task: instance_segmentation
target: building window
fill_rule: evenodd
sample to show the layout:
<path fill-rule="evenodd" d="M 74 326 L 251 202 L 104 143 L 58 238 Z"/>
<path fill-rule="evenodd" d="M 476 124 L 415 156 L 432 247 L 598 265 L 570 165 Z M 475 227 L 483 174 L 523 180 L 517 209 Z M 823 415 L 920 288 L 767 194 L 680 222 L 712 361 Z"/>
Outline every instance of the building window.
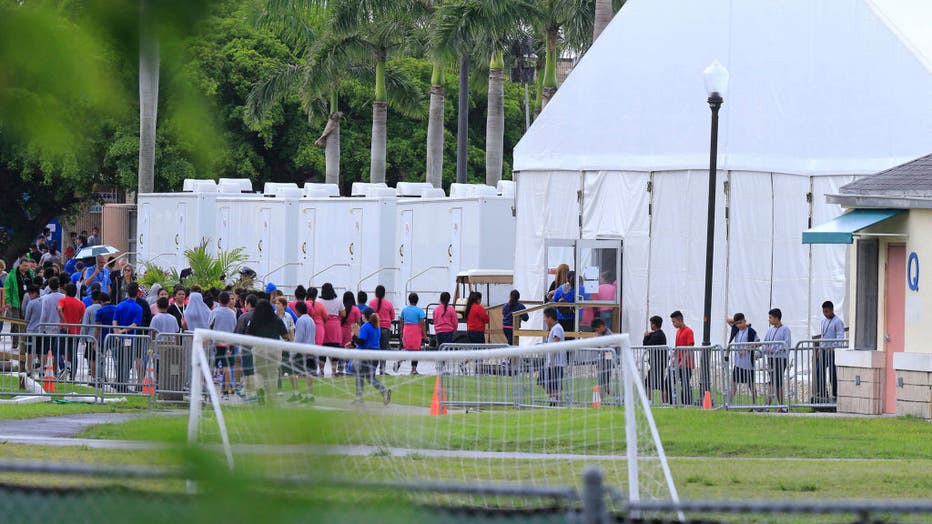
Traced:
<path fill-rule="evenodd" d="M 855 349 L 877 350 L 878 293 L 878 269 L 879 243 L 878 239 L 858 239 L 857 244 L 857 255 L 855 333 Z"/>

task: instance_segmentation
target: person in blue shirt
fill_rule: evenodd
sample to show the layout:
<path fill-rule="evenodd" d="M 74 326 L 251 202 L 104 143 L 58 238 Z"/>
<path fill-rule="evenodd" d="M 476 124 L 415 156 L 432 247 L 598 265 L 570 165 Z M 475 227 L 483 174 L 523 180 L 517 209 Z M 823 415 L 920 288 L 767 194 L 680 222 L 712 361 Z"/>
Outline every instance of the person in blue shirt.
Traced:
<path fill-rule="evenodd" d="M 82 276 L 83 280 L 83 289 L 85 289 L 85 295 L 90 294 L 90 288 L 95 283 L 99 283 L 101 292 L 110 293 L 110 272 L 106 268 L 106 257 L 102 256 L 98 256 L 96 260 L 96 266 L 86 268 Z M 119 297 L 112 297 L 116 299 Z"/>
<path fill-rule="evenodd" d="M 70 259 L 66 264 L 64 270 L 67 273 L 71 274 L 70 281 L 77 285 L 78 281 L 81 277 L 84 271 L 85 267 L 83 262 L 79 261 L 76 262 L 75 259 Z M 68 270 L 70 264 L 71 266 L 71 271 Z"/>
<path fill-rule="evenodd" d="M 402 310 L 400 315 L 402 326 L 402 346 L 405 351 L 419 351 L 423 342 L 427 338 L 426 319 L 426 312 L 417 306 L 420 297 L 415 293 L 409 293 L 409 305 Z M 411 375 L 418 375 L 417 368 L 418 362 L 412 359 Z M 397 361 L 394 365 L 394 372 L 397 373 L 401 365 L 401 361 Z"/>
<path fill-rule="evenodd" d="M 137 332 L 131 328 L 143 325 L 143 310 L 136 300 L 139 291 L 137 283 L 133 282 L 126 287 L 126 297 L 116 307 L 112 324 L 115 328 L 113 332 L 128 335 L 125 339 L 121 336 L 117 348 L 110 347 L 117 371 L 117 381 L 123 391 L 127 389 L 131 366 L 136 361 L 137 381 L 142 382 L 142 358 L 149 346 L 142 341 L 148 341 L 148 337 L 142 338 L 129 338 Z"/>
<path fill-rule="evenodd" d="M 98 302 L 102 305 L 95 315 L 95 323 L 101 326 L 98 331 L 98 348 L 100 348 L 100 357 L 98 361 L 98 367 L 95 368 L 92 355 L 92 361 L 90 364 L 90 369 L 96 369 L 96 375 L 99 380 L 105 381 L 105 357 L 104 353 L 108 347 L 105 344 L 107 337 L 111 332 L 112 326 L 116 311 L 116 306 L 111 303 L 109 294 L 105 292 L 98 292 Z"/>
<path fill-rule="evenodd" d="M 357 294 L 357 303 L 356 307 L 360 312 L 362 316 L 361 317 L 364 322 L 367 321 L 369 316 L 373 311 L 367 304 L 368 300 L 368 296 L 366 292 L 360 290 Z"/>
<path fill-rule="evenodd" d="M 384 405 L 390 404 L 391 399 L 391 390 L 385 387 L 375 376 L 375 371 L 378 361 L 372 360 L 362 360 L 358 361 L 354 360 L 354 367 L 356 371 L 356 398 L 353 404 L 363 404 L 363 389 L 366 380 L 382 394 Z M 379 323 L 380 319 L 377 313 L 371 313 L 367 322 L 363 324 L 357 337 L 357 349 L 380 350 L 381 332 Z"/>
<path fill-rule="evenodd" d="M 551 302 L 563 302 L 572 303 L 576 301 L 575 276 L 575 272 L 571 270 L 568 274 L 568 279 L 566 283 L 556 288 Z M 575 309 L 571 307 L 557 307 L 557 320 L 566 332 L 570 332 L 575 331 L 575 323 L 574 321 Z M 572 340 L 574 337 L 567 337 L 566 340 Z"/>
<path fill-rule="evenodd" d="M 520 302 L 520 294 L 518 290 L 511 290 L 509 302 L 503 305 L 502 314 L 502 325 L 504 334 L 509 345 L 513 345 L 513 337 L 514 315 L 516 313 L 525 310 L 526 306 Z M 523 322 L 529 321 L 529 314 L 519 314 L 519 319 Z"/>

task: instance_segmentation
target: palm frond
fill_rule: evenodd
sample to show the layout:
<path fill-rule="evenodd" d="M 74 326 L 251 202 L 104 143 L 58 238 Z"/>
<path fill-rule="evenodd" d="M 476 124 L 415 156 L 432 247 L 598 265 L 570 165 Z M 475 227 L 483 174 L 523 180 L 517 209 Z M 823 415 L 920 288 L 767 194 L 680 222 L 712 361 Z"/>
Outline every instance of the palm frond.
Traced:
<path fill-rule="evenodd" d="M 307 64 L 286 64 L 264 80 L 255 85 L 253 89 L 249 94 L 246 102 L 247 118 L 260 120 L 272 106 L 286 97 L 296 94 L 303 94 L 305 81 L 308 76 Z"/>

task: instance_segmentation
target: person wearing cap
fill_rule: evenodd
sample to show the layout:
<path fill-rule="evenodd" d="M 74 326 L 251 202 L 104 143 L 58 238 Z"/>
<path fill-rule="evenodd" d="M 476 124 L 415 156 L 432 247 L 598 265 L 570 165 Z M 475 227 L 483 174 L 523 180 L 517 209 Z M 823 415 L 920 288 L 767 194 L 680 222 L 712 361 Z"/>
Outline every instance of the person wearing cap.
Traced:
<path fill-rule="evenodd" d="M 255 271 L 250 268 L 244 265 L 239 271 L 240 277 L 237 287 L 251 288 L 256 275 Z"/>

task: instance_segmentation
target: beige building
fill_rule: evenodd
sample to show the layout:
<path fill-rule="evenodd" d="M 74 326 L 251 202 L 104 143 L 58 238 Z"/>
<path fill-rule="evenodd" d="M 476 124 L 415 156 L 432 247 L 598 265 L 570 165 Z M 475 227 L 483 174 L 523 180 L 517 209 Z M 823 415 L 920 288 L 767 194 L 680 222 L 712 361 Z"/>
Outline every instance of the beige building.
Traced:
<path fill-rule="evenodd" d="M 839 193 L 827 196 L 828 202 L 842 205 L 848 212 L 832 221 L 804 232 L 803 243 L 851 243 L 849 253 L 849 329 L 850 348 L 835 351 L 838 380 L 838 412 L 910 415 L 932 420 L 932 280 L 923 281 L 922 266 L 926 262 L 932 269 L 932 154 L 861 179 L 840 188 Z"/>

